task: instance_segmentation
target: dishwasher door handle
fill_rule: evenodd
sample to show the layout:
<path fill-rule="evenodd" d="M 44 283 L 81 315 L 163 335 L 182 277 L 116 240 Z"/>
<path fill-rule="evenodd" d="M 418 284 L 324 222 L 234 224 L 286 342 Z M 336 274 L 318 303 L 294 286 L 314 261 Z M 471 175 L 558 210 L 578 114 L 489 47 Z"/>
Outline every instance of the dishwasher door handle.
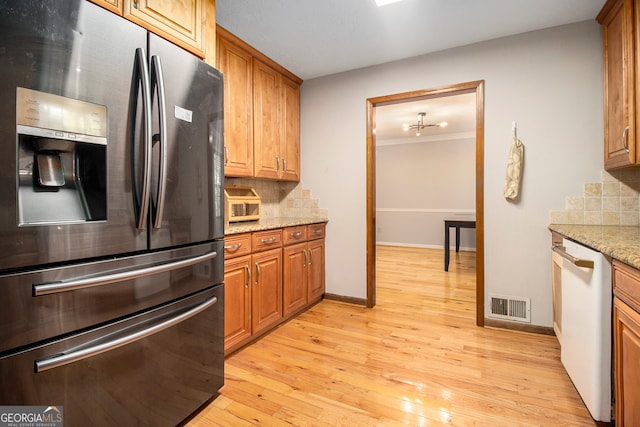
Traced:
<path fill-rule="evenodd" d="M 560 245 L 555 245 L 552 247 L 552 251 L 558 254 L 565 259 L 569 260 L 573 264 L 579 267 L 594 269 L 594 260 L 589 260 L 577 258 L 567 253 L 565 247 Z"/>

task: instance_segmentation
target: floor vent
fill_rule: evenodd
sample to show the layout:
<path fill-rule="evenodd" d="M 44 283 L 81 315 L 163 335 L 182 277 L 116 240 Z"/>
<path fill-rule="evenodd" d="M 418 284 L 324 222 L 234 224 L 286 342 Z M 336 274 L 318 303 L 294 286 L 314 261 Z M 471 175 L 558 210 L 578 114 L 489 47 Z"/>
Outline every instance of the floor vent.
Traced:
<path fill-rule="evenodd" d="M 488 317 L 500 319 L 517 321 L 521 322 L 530 323 L 530 298 L 518 297 L 511 297 L 492 295 L 491 298 L 491 310 Z"/>

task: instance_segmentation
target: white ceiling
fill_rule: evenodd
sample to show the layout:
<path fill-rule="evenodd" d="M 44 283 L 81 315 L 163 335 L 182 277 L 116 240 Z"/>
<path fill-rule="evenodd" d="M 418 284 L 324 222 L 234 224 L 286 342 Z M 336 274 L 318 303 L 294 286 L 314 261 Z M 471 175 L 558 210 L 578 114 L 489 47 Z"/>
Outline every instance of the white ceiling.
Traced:
<path fill-rule="evenodd" d="M 594 20 L 606 0 L 406 0 L 378 8 L 373 0 L 216 0 L 217 23 L 300 77 L 305 80 L 384 63 L 487 40 L 585 20 Z M 376 108 L 376 142 L 382 144 L 461 137 L 475 131 L 475 100 L 472 94 L 398 104 Z M 450 125 L 445 128 L 426 128 L 418 138 L 414 133 L 402 131 L 402 123 L 417 123 L 417 114 L 422 111 L 427 113 L 425 122 L 430 123 L 446 120 Z"/>
<path fill-rule="evenodd" d="M 376 113 L 375 128 L 377 145 L 386 145 L 402 143 L 411 143 L 435 141 L 440 141 L 455 138 L 475 138 L 475 118 L 476 96 L 474 92 L 469 94 L 455 95 L 381 106 L 376 106 Z M 403 131 L 403 123 L 416 124 L 420 112 L 426 112 L 424 124 L 433 124 L 445 121 L 449 124 L 445 127 L 429 127 L 422 130 L 420 136 L 416 136 L 415 131 Z"/>
<path fill-rule="evenodd" d="M 570 23 L 594 19 L 606 0 L 408 0 L 381 7 L 376 6 L 373 0 L 216 0 L 216 17 L 218 23 L 304 80 L 379 64 L 482 41 Z"/>

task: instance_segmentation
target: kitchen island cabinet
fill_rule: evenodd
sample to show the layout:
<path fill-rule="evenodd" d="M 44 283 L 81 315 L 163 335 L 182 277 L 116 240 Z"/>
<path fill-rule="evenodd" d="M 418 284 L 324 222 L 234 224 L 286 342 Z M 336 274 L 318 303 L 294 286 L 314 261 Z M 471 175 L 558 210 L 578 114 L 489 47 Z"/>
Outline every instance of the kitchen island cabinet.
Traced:
<path fill-rule="evenodd" d="M 637 77 L 635 71 L 640 58 L 638 47 L 638 0 L 608 0 L 596 19 L 602 26 L 604 57 L 604 111 L 605 115 L 604 156 L 604 163 L 605 169 L 609 170 L 638 165 L 636 134 L 637 106 L 639 99 L 636 93 Z"/>
<path fill-rule="evenodd" d="M 640 420 L 640 271 L 620 262 L 613 261 L 614 306 L 613 313 L 614 337 L 614 361 L 616 401 L 616 425 L 621 427 L 637 425 L 637 421 Z"/>

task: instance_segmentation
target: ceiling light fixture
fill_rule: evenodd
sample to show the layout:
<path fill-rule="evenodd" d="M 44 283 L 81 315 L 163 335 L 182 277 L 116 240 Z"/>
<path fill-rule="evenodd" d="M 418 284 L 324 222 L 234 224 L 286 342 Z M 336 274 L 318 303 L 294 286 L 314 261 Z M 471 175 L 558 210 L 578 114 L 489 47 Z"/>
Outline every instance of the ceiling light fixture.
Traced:
<path fill-rule="evenodd" d="M 401 1 L 402 0 L 375 0 L 376 5 L 379 7 L 394 3 Z"/>
<path fill-rule="evenodd" d="M 403 131 L 416 130 L 416 136 L 420 136 L 423 129 L 427 127 L 445 127 L 449 124 L 445 121 L 441 122 L 437 124 L 424 124 L 424 118 L 426 115 L 425 111 L 418 113 L 418 120 L 417 124 L 403 124 Z"/>

